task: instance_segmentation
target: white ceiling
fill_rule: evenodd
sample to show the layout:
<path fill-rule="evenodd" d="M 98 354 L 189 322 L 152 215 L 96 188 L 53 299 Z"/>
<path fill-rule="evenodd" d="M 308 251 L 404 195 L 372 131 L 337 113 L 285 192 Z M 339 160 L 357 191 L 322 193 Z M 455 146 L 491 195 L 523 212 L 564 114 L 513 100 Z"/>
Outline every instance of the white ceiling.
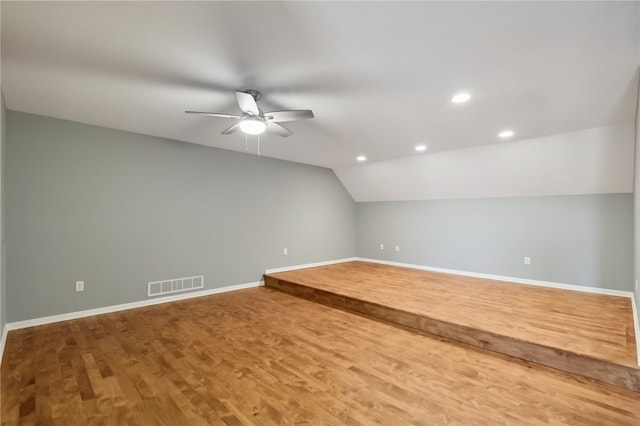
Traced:
<path fill-rule="evenodd" d="M 281 109 L 313 109 L 316 119 L 288 124 L 295 134 L 287 139 L 265 134 L 261 141 L 262 155 L 333 168 L 350 166 L 358 154 L 365 154 L 371 162 L 417 155 L 413 147 L 420 142 L 429 145 L 427 154 L 498 143 L 497 132 L 506 127 L 516 130 L 515 141 L 635 121 L 635 78 L 638 67 L 638 4 L 634 2 L 258 2 L 2 2 L 2 89 L 9 109 L 234 150 L 244 150 L 244 135 L 220 136 L 220 132 L 233 122 L 223 119 L 183 114 L 185 109 L 237 113 L 233 90 L 257 89 L 265 93 L 260 105 L 265 111 Z M 449 98 L 459 90 L 468 90 L 474 97 L 465 105 L 453 105 Z"/>
<path fill-rule="evenodd" d="M 584 130 L 501 144 L 488 145 L 427 155 L 418 155 L 336 168 L 335 173 L 356 202 L 487 198 L 537 196 L 624 193 L 633 193 L 634 151 L 634 125 L 617 125 Z"/>

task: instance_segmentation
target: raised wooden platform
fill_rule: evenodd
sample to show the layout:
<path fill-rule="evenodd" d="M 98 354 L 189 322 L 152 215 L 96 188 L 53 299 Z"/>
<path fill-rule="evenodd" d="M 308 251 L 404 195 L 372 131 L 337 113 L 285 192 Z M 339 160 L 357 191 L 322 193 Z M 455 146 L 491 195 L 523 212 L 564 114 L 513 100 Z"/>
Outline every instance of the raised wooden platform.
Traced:
<path fill-rule="evenodd" d="M 265 275 L 265 285 L 310 300 L 410 327 L 483 348 L 640 392 L 640 378 L 631 302 L 628 298 L 512 283 L 355 261 L 325 266 Z"/>

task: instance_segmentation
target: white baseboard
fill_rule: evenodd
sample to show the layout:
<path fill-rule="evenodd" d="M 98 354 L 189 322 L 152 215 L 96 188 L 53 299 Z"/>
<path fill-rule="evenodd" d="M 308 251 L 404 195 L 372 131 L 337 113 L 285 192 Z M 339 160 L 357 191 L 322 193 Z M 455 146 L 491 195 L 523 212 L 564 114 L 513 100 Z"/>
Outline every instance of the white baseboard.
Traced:
<path fill-rule="evenodd" d="M 5 325 L 2 330 L 2 335 L 0 339 L 0 367 L 2 364 L 3 356 L 8 333 L 9 330 L 6 324 Z"/>
<path fill-rule="evenodd" d="M 495 275 L 448 269 L 431 267 L 420 265 L 410 264 L 367 258 L 356 258 L 355 260 L 374 263 L 411 268 L 415 269 L 459 275 L 508 282 L 512 283 L 548 287 L 569 290 L 591 293 L 616 296 L 633 298 L 633 292 L 612 289 L 589 287 L 577 285 L 535 280 L 520 278 Z"/>
<path fill-rule="evenodd" d="M 161 297 L 134 302 L 110 306 L 80 311 L 50 316 L 27 320 L 9 323 L 5 324 L 5 332 L 3 335 L 3 343 L 7 331 L 64 321 L 102 314 L 115 312 L 159 304 L 217 294 L 232 291 L 256 287 L 263 285 L 262 281 L 234 285 L 177 295 Z"/>
<path fill-rule="evenodd" d="M 265 274 L 269 274 L 273 273 L 284 272 L 321 266 L 325 266 L 335 264 L 353 261 L 355 261 L 359 259 L 354 257 L 352 258 L 347 258 L 318 262 L 306 264 L 296 265 L 278 268 L 269 269 L 265 270 Z"/>

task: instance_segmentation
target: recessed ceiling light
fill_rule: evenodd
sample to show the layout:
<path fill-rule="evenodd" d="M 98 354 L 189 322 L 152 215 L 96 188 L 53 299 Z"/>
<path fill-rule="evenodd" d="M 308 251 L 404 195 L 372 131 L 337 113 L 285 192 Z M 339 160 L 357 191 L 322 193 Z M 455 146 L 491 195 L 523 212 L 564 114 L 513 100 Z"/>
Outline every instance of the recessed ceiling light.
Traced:
<path fill-rule="evenodd" d="M 468 101 L 471 97 L 470 93 L 465 92 L 461 92 L 454 95 L 451 100 L 454 103 L 463 103 Z"/>
<path fill-rule="evenodd" d="M 497 135 L 501 138 L 508 138 L 513 136 L 514 134 L 515 133 L 511 130 L 503 130 Z"/>
<path fill-rule="evenodd" d="M 415 147 L 415 151 L 419 152 L 423 152 L 426 151 L 427 148 L 426 145 L 418 145 Z"/>
<path fill-rule="evenodd" d="M 366 161 L 366 156 L 362 155 L 359 156 L 355 158 L 358 162 L 362 162 Z"/>

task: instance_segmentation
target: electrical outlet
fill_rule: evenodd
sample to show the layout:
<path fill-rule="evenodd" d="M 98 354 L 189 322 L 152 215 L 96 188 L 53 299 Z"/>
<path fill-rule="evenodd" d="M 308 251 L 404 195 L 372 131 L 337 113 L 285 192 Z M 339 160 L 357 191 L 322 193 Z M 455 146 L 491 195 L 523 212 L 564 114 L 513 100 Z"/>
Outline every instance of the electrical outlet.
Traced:
<path fill-rule="evenodd" d="M 400 248 L 397 244 L 395 247 L 395 252 L 399 252 L 400 250 Z"/>
<path fill-rule="evenodd" d="M 379 246 L 380 250 L 384 250 L 384 244 L 381 243 Z"/>
<path fill-rule="evenodd" d="M 84 281 L 76 281 L 75 286 L 75 288 L 76 292 L 80 292 L 84 291 Z"/>
<path fill-rule="evenodd" d="M 289 249 L 285 248 L 283 250 L 283 255 L 286 255 L 284 256 L 288 255 L 288 250 Z"/>
<path fill-rule="evenodd" d="M 524 264 L 527 265 L 531 264 L 531 258 L 529 257 L 524 257 Z"/>

